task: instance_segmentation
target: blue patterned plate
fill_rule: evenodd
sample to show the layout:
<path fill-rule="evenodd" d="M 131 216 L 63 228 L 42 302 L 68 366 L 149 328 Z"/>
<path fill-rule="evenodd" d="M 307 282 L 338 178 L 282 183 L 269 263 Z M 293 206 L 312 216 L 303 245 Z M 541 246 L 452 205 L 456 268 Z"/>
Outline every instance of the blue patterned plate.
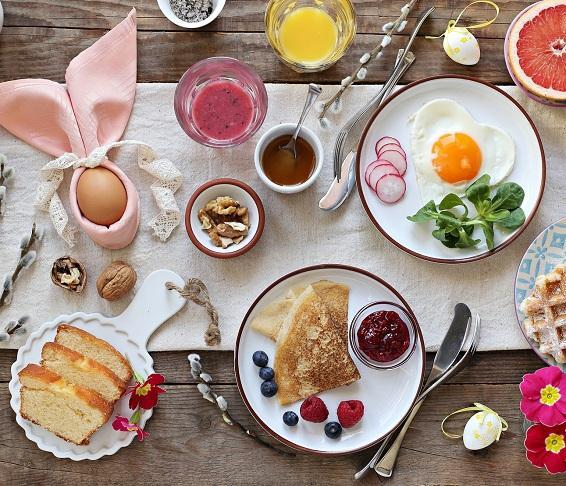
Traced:
<path fill-rule="evenodd" d="M 541 359 L 550 365 L 555 365 L 557 364 L 551 356 L 541 353 L 536 342 L 526 336 L 522 323 L 524 316 L 519 308 L 522 301 L 531 294 L 537 277 L 551 272 L 554 267 L 561 263 L 566 263 L 566 217 L 549 226 L 537 236 L 528 249 L 523 257 L 518 269 L 515 284 L 515 305 L 518 321 L 522 331 L 525 337 L 533 349 Z M 566 372 L 566 365 L 561 366 Z"/>

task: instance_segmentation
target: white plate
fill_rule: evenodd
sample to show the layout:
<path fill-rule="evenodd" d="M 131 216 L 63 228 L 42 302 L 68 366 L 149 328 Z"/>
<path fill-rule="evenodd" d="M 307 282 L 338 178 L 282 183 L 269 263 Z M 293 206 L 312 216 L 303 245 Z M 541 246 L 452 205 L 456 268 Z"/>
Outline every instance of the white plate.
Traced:
<path fill-rule="evenodd" d="M 368 215 L 376 227 L 394 244 L 411 255 L 427 260 L 442 263 L 459 263 L 473 261 L 490 256 L 510 244 L 527 226 L 533 217 L 541 200 L 545 183 L 545 161 L 541 140 L 533 123 L 522 107 L 507 94 L 495 86 L 472 78 L 453 76 L 437 76 L 410 84 L 396 92 L 378 111 L 367 125 L 358 147 L 357 162 L 357 184 L 360 197 Z M 520 184 L 526 192 L 522 207 L 526 215 L 525 225 L 511 233 L 495 232 L 495 249 L 489 252 L 479 229 L 477 235 L 483 240 L 477 247 L 465 249 L 449 249 L 431 236 L 435 223 L 411 223 L 406 217 L 415 214 L 427 201 L 422 202 L 410 151 L 410 128 L 409 118 L 426 103 L 439 98 L 449 98 L 464 106 L 477 122 L 494 126 L 503 130 L 514 140 L 516 151 L 516 161 L 512 171 L 506 180 Z M 407 187 L 404 197 L 396 204 L 383 204 L 365 182 L 365 171 L 368 165 L 376 159 L 375 144 L 382 136 L 390 136 L 397 139 L 408 154 L 408 168 L 404 177 Z"/>
<path fill-rule="evenodd" d="M 538 235 L 528 248 L 523 257 L 517 271 L 514 291 L 516 312 L 519 325 L 528 342 L 539 357 L 549 365 L 561 366 L 566 373 L 566 364 L 559 365 L 550 355 L 541 353 L 537 343 L 526 335 L 522 325 L 524 316 L 520 310 L 520 306 L 523 300 L 531 294 L 537 277 L 551 272 L 559 264 L 566 264 L 566 217 L 549 226 Z"/>
<path fill-rule="evenodd" d="M 23 428 L 28 439 L 36 443 L 40 449 L 53 453 L 57 458 L 66 458 L 78 461 L 86 459 L 95 460 L 103 456 L 115 454 L 120 448 L 130 445 L 136 434 L 114 431 L 111 425 L 114 417 L 118 415 L 130 417 L 133 411 L 129 409 L 127 398 L 119 400 L 109 421 L 93 435 L 88 445 L 80 446 L 67 442 L 42 428 L 22 418 L 20 414 L 20 384 L 17 374 L 28 364 L 41 362 L 41 349 L 46 342 L 53 341 L 59 324 L 66 323 L 85 330 L 108 342 L 127 357 L 135 370 L 146 375 L 153 373 L 153 360 L 146 350 L 147 341 L 153 332 L 164 322 L 180 310 L 186 302 L 177 292 L 169 291 L 165 288 L 165 282 L 172 282 L 180 286 L 184 285 L 182 278 L 170 270 L 159 270 L 149 275 L 145 280 L 127 309 L 121 315 L 111 318 L 98 314 L 77 313 L 70 315 L 64 315 L 43 325 L 35 332 L 30 335 L 26 343 L 19 349 L 16 360 L 11 368 L 12 379 L 9 384 L 11 396 L 10 404 L 16 415 L 16 421 Z M 152 410 L 143 412 L 140 424 L 143 427 L 152 414 Z"/>
<path fill-rule="evenodd" d="M 345 284 L 350 287 L 349 316 L 350 323 L 358 310 L 366 304 L 376 301 L 388 301 L 400 304 L 414 317 L 410 308 L 398 292 L 381 279 L 363 270 L 340 265 L 319 265 L 298 270 L 276 281 L 260 294 L 245 316 L 238 334 L 235 351 L 235 368 L 237 383 L 244 402 L 254 417 L 265 430 L 282 442 L 296 449 L 314 453 L 335 455 L 351 453 L 370 447 L 396 428 L 408 412 L 416 397 L 422 381 L 424 370 L 424 344 L 421 331 L 417 324 L 419 335 L 414 353 L 407 362 L 398 368 L 387 370 L 376 370 L 368 368 L 357 359 L 350 348 L 350 353 L 362 377 L 356 383 L 318 394 L 326 404 L 330 413 L 327 421 L 337 421 L 336 410 L 340 401 L 355 399 L 364 402 L 365 412 L 362 421 L 354 427 L 344 430 L 339 440 L 328 439 L 324 432 L 324 423 L 310 423 L 301 419 L 296 427 L 288 427 L 282 422 L 282 414 L 291 409 L 299 415 L 301 401 L 285 406 L 279 405 L 276 397 L 268 398 L 261 395 L 260 388 L 262 381 L 258 375 L 258 369 L 251 360 L 254 351 L 263 350 L 269 355 L 271 367 L 275 353 L 275 343 L 252 329 L 250 324 L 257 312 L 270 302 L 286 294 L 289 289 L 298 284 L 306 284 L 326 279 Z"/>

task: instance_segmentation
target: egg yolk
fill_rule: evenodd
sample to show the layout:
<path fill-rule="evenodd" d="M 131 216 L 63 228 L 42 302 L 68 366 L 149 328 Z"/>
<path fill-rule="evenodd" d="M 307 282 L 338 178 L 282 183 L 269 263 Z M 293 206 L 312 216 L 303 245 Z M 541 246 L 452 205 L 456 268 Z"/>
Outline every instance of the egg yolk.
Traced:
<path fill-rule="evenodd" d="M 472 180 L 478 173 L 481 167 L 482 157 L 480 149 L 478 145 L 471 137 L 464 133 L 455 132 L 442 135 L 434 144 L 432 148 L 433 159 L 432 160 L 433 167 L 441 179 L 449 183 L 454 183 Z"/>

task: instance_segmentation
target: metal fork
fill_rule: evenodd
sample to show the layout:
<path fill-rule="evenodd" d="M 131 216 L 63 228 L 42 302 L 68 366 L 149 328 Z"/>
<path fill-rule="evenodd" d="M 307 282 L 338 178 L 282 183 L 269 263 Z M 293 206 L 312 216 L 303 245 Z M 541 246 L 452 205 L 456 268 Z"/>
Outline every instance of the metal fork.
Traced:
<path fill-rule="evenodd" d="M 418 18 L 414 28 L 406 44 L 402 50 L 404 54 L 402 60 L 398 57 L 395 65 L 388 80 L 377 94 L 371 99 L 369 103 L 351 118 L 343 128 L 339 135 L 335 146 L 334 157 L 334 175 L 338 182 L 341 176 L 341 166 L 346 154 L 353 150 L 357 144 L 362 130 L 373 111 L 377 108 L 395 85 L 396 85 L 403 73 L 414 60 L 414 56 L 410 51 L 414 41 L 422 25 L 427 18 L 435 9 L 434 5 L 421 13 Z M 353 141 L 353 145 L 344 149 L 345 141 L 350 134 L 349 139 Z"/>
<path fill-rule="evenodd" d="M 467 350 L 455 364 L 444 376 L 433 383 L 419 395 L 411 413 L 407 418 L 402 428 L 391 446 L 387 452 L 379 461 L 374 468 L 378 475 L 385 477 L 391 477 L 395 464 L 403 439 L 426 396 L 439 385 L 446 380 L 454 376 L 467 366 L 473 357 L 479 344 L 481 321 L 480 317 L 476 314 L 473 329 L 470 333 L 472 337 L 471 342 Z"/>

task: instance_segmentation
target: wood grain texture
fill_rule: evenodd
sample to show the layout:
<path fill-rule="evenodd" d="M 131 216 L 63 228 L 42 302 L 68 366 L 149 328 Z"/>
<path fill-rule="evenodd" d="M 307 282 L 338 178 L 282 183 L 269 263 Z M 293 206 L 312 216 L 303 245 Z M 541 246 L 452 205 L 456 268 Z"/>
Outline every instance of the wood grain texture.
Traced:
<path fill-rule="evenodd" d="M 451 384 L 507 384 L 520 383 L 523 374 L 539 369 L 543 364 L 533 352 L 525 350 L 512 351 L 484 352 L 477 353 L 471 365 L 452 379 Z M 190 375 L 190 370 L 187 360 L 188 352 L 171 351 L 151 353 L 154 360 L 154 370 L 165 375 L 167 384 L 194 384 L 195 382 Z M 199 353 L 206 369 L 214 378 L 216 383 L 223 384 L 235 384 L 232 352 L 203 351 Z M 0 383 L 10 381 L 11 375 L 10 368 L 16 357 L 16 350 L 0 350 Z M 429 370 L 435 353 L 427 353 L 427 366 Z"/>
<path fill-rule="evenodd" d="M 265 82 L 305 83 L 306 77 L 293 71 L 280 62 L 269 46 L 266 37 L 259 33 L 212 33 L 182 32 L 138 32 L 138 82 L 177 82 L 188 67 L 205 57 L 222 55 L 238 58 L 254 67 Z M 49 27 L 6 27 L 0 36 L 0 81 L 28 77 L 42 77 L 63 83 L 65 70 L 71 59 L 96 41 L 105 32 L 98 29 L 53 28 Z M 478 76 L 493 83 L 506 84 L 511 82 L 504 62 L 502 41 L 498 39 L 483 39 L 482 44 L 482 58 L 477 66 L 462 66 L 451 61 L 443 52 L 440 43 L 418 37 L 413 50 L 418 58 L 403 79 L 403 83 L 414 81 L 427 76 L 444 73 Z M 347 55 L 334 66 L 326 71 L 308 76 L 310 81 L 325 83 L 337 83 L 351 72 L 363 53 L 375 46 L 380 36 L 369 34 L 359 34 Z M 405 44 L 407 35 L 397 36 L 382 58 L 371 65 L 364 83 L 380 83 L 387 79 L 398 49 Z"/>
<path fill-rule="evenodd" d="M 371 457 L 372 451 L 335 459 L 299 454 L 292 460 L 269 451 L 222 422 L 215 407 L 202 399 L 190 375 L 185 352 L 154 353 L 155 369 L 166 375 L 166 390 L 148 427 L 151 437 L 142 444 L 136 442 L 116 455 L 92 462 L 61 461 L 35 447 L 16 423 L 10 406 L 7 383 L 16 352 L 0 349 L 0 484 L 23 486 L 39 484 L 99 484 L 306 485 L 353 484 L 352 474 Z M 190 65 L 203 58 L 218 54 L 236 57 L 254 66 L 266 82 L 306 82 L 337 83 L 354 68 L 360 56 L 379 42 L 383 23 L 396 17 L 405 0 L 354 0 L 358 18 L 358 37 L 349 52 L 336 66 L 326 72 L 306 77 L 293 72 L 279 62 L 263 34 L 266 0 L 228 0 L 221 17 L 201 31 L 185 31 L 163 18 L 155 0 L 2 0 L 6 23 L 0 37 L 0 81 L 25 77 L 41 77 L 63 82 L 67 63 L 125 17 L 132 6 L 138 9 L 138 82 L 176 82 Z M 387 483 L 395 485 L 440 484 L 564 484 L 564 478 L 552 477 L 529 465 L 524 457 L 522 421 L 518 406 L 520 396 L 518 386 L 523 374 L 543 366 L 531 351 L 479 353 L 470 367 L 434 392 L 420 411 L 405 440 L 394 477 Z M 479 66 L 461 67 L 444 56 L 439 40 L 425 40 L 424 35 L 440 35 L 446 24 L 469 2 L 465 0 L 435 0 L 436 11 L 423 28 L 414 48 L 418 60 L 402 82 L 442 73 L 466 74 L 504 85 L 511 82 L 503 60 L 503 39 L 510 20 L 531 1 L 524 0 L 498 0 L 502 14 L 493 25 L 476 33 L 483 53 Z M 511 425 L 499 444 L 479 454 L 470 453 L 457 441 L 447 440 L 438 429 L 445 414 L 479 400 L 502 414 Z M 256 425 L 237 392 L 233 370 L 233 354 L 228 352 L 201 352 L 204 368 L 213 375 L 218 390 L 227 398 L 233 415 L 272 443 L 276 443 Z M 379 83 L 387 78 L 398 48 L 402 46 L 419 11 L 431 4 L 423 1 L 413 14 L 406 33 L 397 37 L 381 61 L 371 66 L 365 83 Z M 464 20 L 481 20 L 492 11 L 480 6 L 471 10 Z M 374 473 L 358 484 L 377 484 Z M 462 428 L 463 419 L 453 423 Z"/>
<path fill-rule="evenodd" d="M 0 427 L 3 432 L 0 442 L 0 470 L 9 485 L 22 485 L 42 483 L 81 484 L 138 484 L 141 476 L 144 483 L 175 484 L 290 484 L 351 484 L 353 473 L 372 456 L 370 451 L 339 458 L 324 458 L 301 454 L 293 458 L 284 457 L 266 449 L 222 422 L 216 408 L 202 398 L 194 385 L 169 385 L 148 427 L 151 436 L 142 444 L 136 442 L 113 456 L 94 462 L 87 461 L 78 463 L 67 460 L 56 460 L 50 454 L 37 449 L 14 422 L 13 413 L 8 404 L 7 386 L 3 383 L 0 387 Z M 516 384 L 504 385 L 446 385 L 439 388 L 425 403 L 406 437 L 395 474 L 390 485 L 424 484 L 563 484 L 563 479 L 550 477 L 530 466 L 524 458 L 522 420 L 518 408 L 519 392 Z M 439 429 L 440 420 L 451 411 L 474 401 L 480 401 L 494 408 L 508 420 L 510 427 L 499 443 L 483 453 L 472 453 L 465 450 L 461 442 L 444 438 Z M 227 399 L 234 416 L 274 444 L 267 434 L 260 430 L 246 410 L 234 385 L 218 385 L 217 389 Z M 372 472 L 361 484 L 375 484 L 376 479 Z M 452 423 L 455 428 L 464 426 L 462 420 Z"/>
<path fill-rule="evenodd" d="M 6 15 L 5 26 L 40 26 L 95 29 L 109 29 L 125 17 L 132 8 L 136 8 L 139 29 L 149 31 L 185 31 L 163 17 L 156 1 L 138 0 L 56 0 L 37 0 L 33 2 L 34 8 L 30 8 L 30 2 L 26 0 L 3 0 Z M 263 33 L 266 0 L 228 0 L 220 17 L 200 31 L 216 32 L 254 32 Z M 383 24 L 397 17 L 406 0 L 353 0 L 357 15 L 357 32 L 362 33 L 381 33 Z M 467 4 L 457 0 L 443 0 L 434 2 L 436 9 L 423 29 L 424 34 L 440 34 L 446 26 L 447 20 L 455 18 L 461 9 Z M 499 38 L 503 37 L 508 24 L 528 2 L 513 0 L 499 0 L 501 11 L 496 21 L 490 26 L 477 32 L 479 37 Z M 493 10 L 483 5 L 477 5 L 468 9 L 462 20 L 466 24 L 491 18 Z M 421 1 L 410 15 L 410 19 L 415 19 L 421 11 L 429 6 L 428 2 Z"/>

